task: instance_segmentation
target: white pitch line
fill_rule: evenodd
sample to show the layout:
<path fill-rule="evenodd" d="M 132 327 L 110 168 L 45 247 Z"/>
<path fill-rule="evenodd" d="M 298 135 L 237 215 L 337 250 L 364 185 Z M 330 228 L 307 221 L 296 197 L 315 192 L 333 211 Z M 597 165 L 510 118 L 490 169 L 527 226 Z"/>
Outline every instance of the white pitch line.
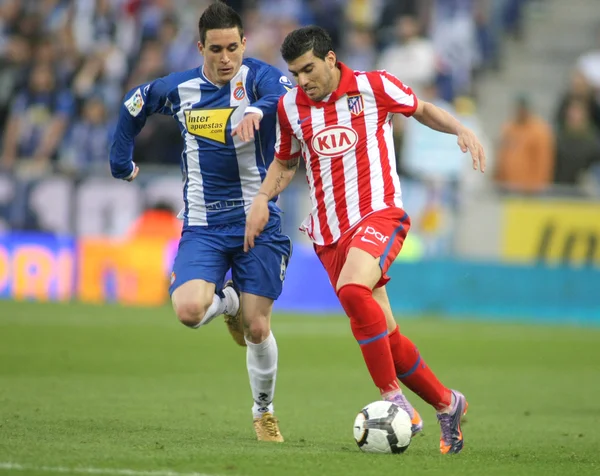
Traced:
<path fill-rule="evenodd" d="M 179 472 L 167 470 L 147 471 L 142 470 L 103 468 L 83 467 L 72 467 L 74 468 L 64 467 L 38 466 L 8 462 L 0 462 L 0 471 L 31 471 L 46 472 L 66 474 L 80 474 L 103 475 L 126 476 L 218 476 L 214 474 L 191 472 Z"/>

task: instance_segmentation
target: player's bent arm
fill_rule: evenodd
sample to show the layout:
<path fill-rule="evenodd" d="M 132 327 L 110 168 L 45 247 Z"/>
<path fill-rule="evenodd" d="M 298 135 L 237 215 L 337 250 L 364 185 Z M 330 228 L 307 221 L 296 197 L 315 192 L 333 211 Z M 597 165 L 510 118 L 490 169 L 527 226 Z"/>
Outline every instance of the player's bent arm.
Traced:
<path fill-rule="evenodd" d="M 423 124 L 434 130 L 441 132 L 455 135 L 458 137 L 457 142 L 461 150 L 465 153 L 469 151 L 471 155 L 473 163 L 473 169 L 478 170 L 485 171 L 486 161 L 485 153 L 483 147 L 473 131 L 463 125 L 454 117 L 446 111 L 428 102 L 421 101 L 418 105 L 413 117 Z"/>
<path fill-rule="evenodd" d="M 298 157 L 287 160 L 282 160 L 275 158 L 269 167 L 265 178 L 258 193 L 258 195 L 266 196 L 268 201 L 281 193 L 291 182 L 296 172 L 299 161 L 299 157 Z"/>
<path fill-rule="evenodd" d="M 133 155 L 134 140 L 145 125 L 147 117 L 155 113 L 171 113 L 167 101 L 167 84 L 162 78 L 147 84 L 134 88 L 126 94 L 120 110 L 119 117 L 111 144 L 109 154 L 111 173 L 114 178 L 129 180 L 135 177 L 136 167 L 132 159 Z"/>
<path fill-rule="evenodd" d="M 446 111 L 438 107 L 431 103 L 424 101 L 419 101 L 417 108 L 413 115 L 414 118 L 424 125 L 434 130 L 445 133 L 458 135 L 459 131 L 463 126 L 456 118 Z"/>

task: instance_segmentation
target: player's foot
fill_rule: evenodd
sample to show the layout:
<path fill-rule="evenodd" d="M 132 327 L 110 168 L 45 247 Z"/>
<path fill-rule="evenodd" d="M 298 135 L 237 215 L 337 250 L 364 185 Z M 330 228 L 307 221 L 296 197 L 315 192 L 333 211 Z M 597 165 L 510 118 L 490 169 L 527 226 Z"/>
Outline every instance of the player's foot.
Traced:
<path fill-rule="evenodd" d="M 416 409 L 414 409 L 414 414 L 411 420 L 411 425 L 412 437 L 413 437 L 417 434 L 423 431 L 423 421 L 420 415 Z"/>
<path fill-rule="evenodd" d="M 254 419 L 253 422 L 258 441 L 279 442 L 283 442 L 284 439 L 279 430 L 278 421 L 274 415 L 269 412 L 264 412 L 262 416 Z"/>
<path fill-rule="evenodd" d="M 246 346 L 244 335 L 242 319 L 242 307 L 239 290 L 234 285 L 232 280 L 227 281 L 223 290 L 224 294 L 228 293 L 233 297 L 237 297 L 237 309 L 227 310 L 224 316 L 224 320 L 229 332 L 236 343 L 241 346 Z"/>
<path fill-rule="evenodd" d="M 418 433 L 422 432 L 423 428 L 423 421 L 420 415 L 416 409 L 412 406 L 404 394 L 400 393 L 395 393 L 385 398 L 385 399 L 394 403 L 407 412 L 411 419 L 411 429 L 413 438 Z"/>
<path fill-rule="evenodd" d="M 440 450 L 442 454 L 455 454 L 460 452 L 463 448 L 463 436 L 461 428 L 461 422 L 462 418 L 467 412 L 468 404 L 463 394 L 452 389 L 453 400 L 448 412 L 438 413 L 437 418 L 440 424 L 441 429 Z"/>

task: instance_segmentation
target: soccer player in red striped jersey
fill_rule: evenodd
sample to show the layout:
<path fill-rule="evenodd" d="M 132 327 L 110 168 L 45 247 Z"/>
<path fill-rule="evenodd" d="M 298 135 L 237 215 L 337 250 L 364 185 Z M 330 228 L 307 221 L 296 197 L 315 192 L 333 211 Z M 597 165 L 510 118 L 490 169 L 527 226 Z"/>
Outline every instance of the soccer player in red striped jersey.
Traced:
<path fill-rule="evenodd" d="M 301 155 L 306 163 L 312 210 L 301 228 L 308 234 L 347 315 L 373 381 L 384 399 L 392 401 L 407 411 L 413 420 L 413 433 L 422 430 L 422 420 L 402 392 L 398 380 L 434 407 L 441 427 L 441 453 L 459 453 L 463 448 L 463 439 L 460 422 L 467 409 L 466 398 L 459 392 L 445 387 L 424 362 L 414 344 L 401 333 L 393 317 L 385 289 L 389 278 L 385 273 L 400 251 L 410 226 L 410 220 L 403 207 L 399 178 L 396 171 L 391 119 L 394 114 L 404 114 L 439 132 L 456 135 L 460 150 L 470 153 L 474 169 L 485 170 L 485 153 L 476 135 L 447 112 L 430 103 L 418 100 L 412 90 L 386 71 L 361 72 L 352 70 L 337 60 L 329 35 L 320 27 L 310 26 L 295 30 L 286 37 L 281 48 L 282 55 L 298 84 L 279 99 L 275 158 L 248 214 L 246 224 L 245 249 L 251 248 L 269 220 L 268 203 L 291 182 Z"/>

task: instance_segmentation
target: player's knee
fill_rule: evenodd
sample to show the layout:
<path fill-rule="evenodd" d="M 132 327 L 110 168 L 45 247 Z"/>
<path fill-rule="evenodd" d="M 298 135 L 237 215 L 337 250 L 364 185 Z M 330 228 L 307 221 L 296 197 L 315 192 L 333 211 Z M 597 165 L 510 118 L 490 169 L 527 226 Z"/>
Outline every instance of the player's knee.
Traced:
<path fill-rule="evenodd" d="M 361 304 L 364 302 L 366 293 L 372 295 L 372 293 L 368 293 L 368 289 L 364 286 L 360 285 L 348 284 L 340 287 L 337 291 L 338 298 L 342 306 L 348 315 L 352 315 L 355 314 L 361 310 Z"/>
<path fill-rule="evenodd" d="M 245 333 L 246 337 L 249 341 L 253 343 L 258 344 L 262 342 L 269 336 L 270 332 L 270 327 L 269 320 L 267 316 L 257 316 L 249 319 L 245 326 Z"/>
<path fill-rule="evenodd" d="M 205 304 L 200 302 L 185 302 L 174 306 L 177 317 L 181 323 L 189 327 L 197 327 L 200 323 L 208 310 L 209 304 Z"/>

